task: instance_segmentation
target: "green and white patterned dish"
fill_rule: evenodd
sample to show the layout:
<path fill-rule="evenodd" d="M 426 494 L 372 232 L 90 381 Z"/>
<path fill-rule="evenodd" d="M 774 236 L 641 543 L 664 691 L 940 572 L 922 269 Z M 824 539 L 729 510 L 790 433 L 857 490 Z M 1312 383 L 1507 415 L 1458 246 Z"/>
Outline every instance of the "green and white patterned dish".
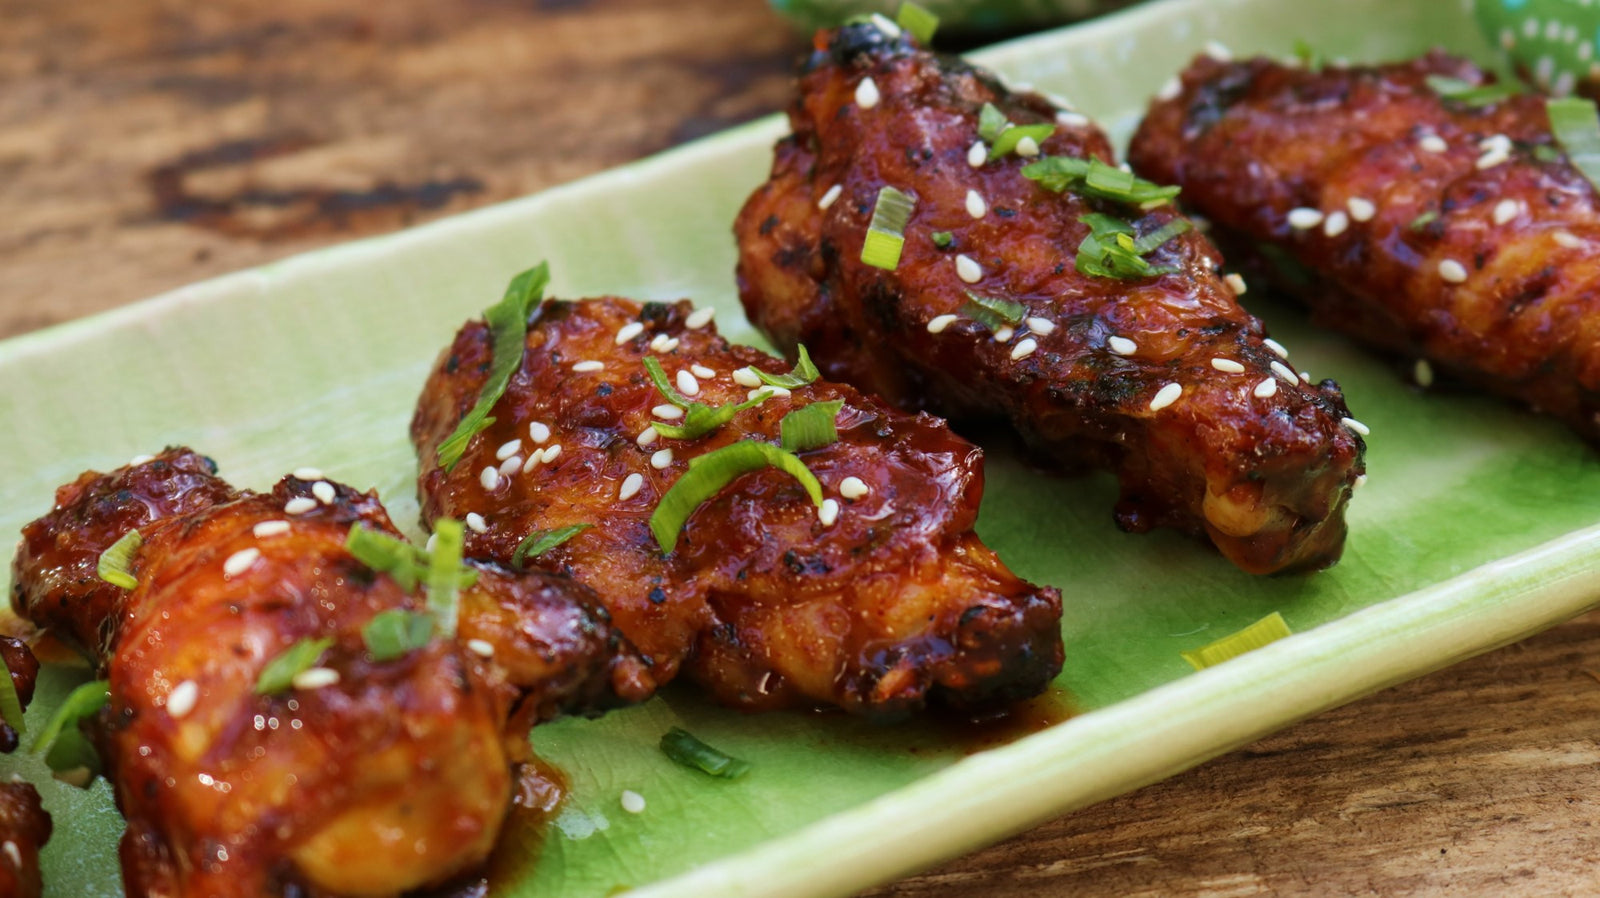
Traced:
<path fill-rule="evenodd" d="M 1247 577 L 1196 542 L 1170 534 L 1126 536 L 1112 526 L 1110 478 L 1056 479 L 1033 472 L 1002 450 L 991 452 L 981 534 L 1024 575 L 1063 588 L 1068 661 L 1057 685 L 1080 714 L 1043 732 L 979 753 L 933 724 L 881 730 L 836 717 L 783 713 L 750 717 L 708 706 L 686 690 L 597 721 L 572 720 L 537 729 L 535 746 L 570 776 L 572 796 L 554 827 L 523 841 L 534 862 L 494 892 L 514 896 L 601 896 L 629 886 L 648 896 L 841 895 L 993 841 L 1044 819 L 1157 780 L 1319 711 L 1546 628 L 1600 601 L 1600 467 L 1591 451 L 1557 425 L 1485 399 L 1421 393 L 1375 359 L 1310 329 L 1295 311 L 1255 303 L 1299 367 L 1342 382 L 1354 413 L 1370 425 L 1370 481 L 1350 507 L 1351 540 L 1342 564 L 1314 577 Z M 0 531 L 10 533 L 48 508 L 56 484 L 175 442 L 211 453 L 233 481 L 260 488 L 296 466 L 313 464 L 345 482 L 378 488 L 402 525 L 417 517 L 406 422 L 429 363 L 460 323 L 495 300 L 509 275 L 544 257 L 553 263 L 556 296 L 616 293 L 643 298 L 691 297 L 716 306 L 725 333 L 751 338 L 734 296 L 731 221 L 744 196 L 764 178 L 782 122 L 774 117 L 563 188 L 382 238 L 361 241 L 193 286 L 129 308 L 0 343 L 0 423 L 10 442 L 0 461 Z M 987 49 L 973 59 L 1062 95 L 1125 135 L 1147 98 L 1207 40 L 1283 56 L 1302 38 L 1332 57 L 1394 58 L 1437 44 L 1492 59 L 1466 4 L 1433 0 L 1166 0 L 1078 27 Z M 16 771 L 41 784 L 57 830 L 44 855 L 50 895 L 77 898 L 117 895 L 115 841 L 122 825 L 103 782 L 85 793 L 53 782 L 33 756 L 0 757 L 0 776 Z M 716 781 L 672 765 L 654 746 L 676 724 L 755 765 L 741 781 Z M 1197 674 L 1179 655 L 1277 610 L 1298 634 Z M 34 731 L 81 673 L 52 671 L 28 717 Z M 620 809 L 624 788 L 647 799 L 641 815 Z"/>

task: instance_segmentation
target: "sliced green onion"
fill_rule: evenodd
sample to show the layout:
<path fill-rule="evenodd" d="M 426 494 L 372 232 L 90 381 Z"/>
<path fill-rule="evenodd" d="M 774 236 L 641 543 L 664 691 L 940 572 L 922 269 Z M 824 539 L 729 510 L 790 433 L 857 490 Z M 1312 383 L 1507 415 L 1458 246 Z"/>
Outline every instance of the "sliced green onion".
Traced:
<path fill-rule="evenodd" d="M 580 523 L 553 530 L 534 530 L 517 545 L 512 557 L 512 565 L 518 569 L 523 568 L 528 558 L 536 558 L 564 543 L 587 529 L 592 529 L 594 525 L 586 523 Z"/>
<path fill-rule="evenodd" d="M 997 332 L 1003 327 L 1018 325 L 1026 315 L 1026 308 L 1023 304 L 1009 300 L 979 295 L 966 290 L 967 301 L 960 310 L 963 315 L 979 322 L 992 333 Z"/>
<path fill-rule="evenodd" d="M 1193 228 L 1191 222 L 1184 218 L 1173 218 L 1157 229 L 1134 240 L 1133 250 L 1142 256 L 1147 254 L 1165 244 L 1170 240 L 1187 232 Z"/>
<path fill-rule="evenodd" d="M 657 359 L 647 355 L 643 361 L 646 370 L 654 385 L 670 403 L 682 409 L 687 409 L 696 403 L 684 396 L 675 388 Z"/>
<path fill-rule="evenodd" d="M 459 589 L 468 583 L 463 575 L 470 574 L 472 582 L 476 580 L 475 572 L 464 571 L 462 560 L 463 555 L 464 529 L 462 523 L 450 518 L 442 518 L 434 522 L 434 546 L 429 558 L 426 579 L 428 608 L 432 613 L 442 636 L 450 638 L 455 635 L 457 624 Z"/>
<path fill-rule="evenodd" d="M 427 570 L 427 555 L 407 541 L 355 523 L 348 532 L 345 547 L 353 557 L 376 572 L 388 574 L 407 592 L 413 591 L 422 580 Z"/>
<path fill-rule="evenodd" d="M 1094 158 L 1085 159 L 1055 156 L 1042 158 L 1024 167 L 1020 173 L 1044 188 L 1058 193 L 1071 190 L 1085 196 L 1147 206 L 1165 203 L 1180 194 L 1181 187 L 1158 185 Z"/>
<path fill-rule="evenodd" d="M 864 264 L 892 271 L 898 266 L 904 242 L 904 230 L 915 207 L 915 200 L 909 195 L 891 186 L 886 185 L 880 189 L 860 258 Z"/>
<path fill-rule="evenodd" d="M 331 638 L 308 638 L 298 641 L 268 663 L 259 674 L 254 693 L 261 695 L 270 695 L 280 693 L 288 689 L 296 675 L 314 666 L 324 653 L 335 641 Z"/>
<path fill-rule="evenodd" d="M 382 662 L 392 660 L 427 645 L 431 641 L 434 625 L 433 617 L 426 613 L 391 607 L 375 615 L 362 627 L 362 637 L 368 652 L 375 661 Z"/>
<path fill-rule="evenodd" d="M 948 248 L 953 241 L 953 233 L 948 231 L 935 231 L 930 236 L 931 241 L 940 249 Z"/>
<path fill-rule="evenodd" d="M 68 695 L 33 743 L 32 750 L 34 754 L 44 753 L 46 764 L 65 781 L 84 788 L 100 768 L 99 759 L 92 746 L 77 727 L 78 722 L 99 712 L 109 701 L 109 682 L 97 679 L 79 686 Z"/>
<path fill-rule="evenodd" d="M 495 422 L 488 414 L 500 398 L 521 363 L 525 347 L 528 319 L 542 298 L 549 281 L 548 264 L 542 261 L 538 266 L 521 273 L 512 279 L 499 303 L 485 311 L 493 348 L 490 374 L 482 388 L 477 402 L 436 450 L 436 462 L 448 471 L 460 460 L 472 438 Z"/>
<path fill-rule="evenodd" d="M 1547 99 L 1545 103 L 1553 135 L 1567 156 L 1569 163 L 1600 190 L 1600 116 L 1593 101 L 1574 97 L 1559 99 Z"/>
<path fill-rule="evenodd" d="M 97 561 L 97 576 L 102 580 L 124 589 L 132 590 L 138 586 L 137 580 L 131 572 L 130 567 L 133 557 L 142 546 L 142 537 L 136 529 L 127 532 L 101 554 Z"/>
<path fill-rule="evenodd" d="M 1409 231 L 1421 231 L 1439 218 L 1439 212 L 1435 210 L 1429 210 L 1420 214 L 1411 221 L 1408 225 Z"/>
<path fill-rule="evenodd" d="M 832 444 L 838 440 L 836 418 L 843 405 L 843 400 L 831 400 L 812 403 L 789 412 L 780 420 L 780 442 L 783 449 L 792 452 L 800 452 Z"/>
<path fill-rule="evenodd" d="M 26 729 L 22 704 L 7 664 L 0 655 L 0 718 L 19 734 L 25 733 Z"/>
<path fill-rule="evenodd" d="M 1054 133 L 1055 126 L 1046 122 L 1032 125 L 1013 125 L 1007 128 L 993 141 L 988 155 L 989 159 L 997 159 L 1014 152 L 1021 139 L 1032 137 L 1036 144 L 1041 144 Z"/>
<path fill-rule="evenodd" d="M 1182 657 L 1198 670 L 1211 667 L 1290 635 L 1291 631 L 1279 612 L 1275 612 L 1266 617 L 1230 635 L 1221 638 L 1196 650 L 1181 652 Z"/>
<path fill-rule="evenodd" d="M 992 145 L 1011 124 L 1004 114 L 991 103 L 985 102 L 980 110 L 978 134 L 981 140 Z"/>
<path fill-rule="evenodd" d="M 1522 89 L 1512 82 L 1499 82 L 1481 85 L 1476 85 L 1461 79 L 1439 75 L 1429 75 L 1425 80 L 1430 89 L 1448 101 L 1474 107 L 1489 105 L 1522 93 Z"/>
<path fill-rule="evenodd" d="M 811 384 L 820 377 L 820 373 L 812 361 L 804 344 L 798 344 L 797 361 L 789 373 L 782 375 L 773 375 L 752 366 L 752 371 L 766 384 L 791 390 Z"/>
<path fill-rule="evenodd" d="M 938 16 L 915 3 L 902 1 L 897 12 L 895 21 L 903 29 L 911 34 L 921 46 L 928 47 L 931 43 L 940 21 Z"/>
<path fill-rule="evenodd" d="M 1321 69 L 1323 62 L 1321 55 L 1312 45 L 1303 39 L 1297 38 L 1294 42 L 1293 51 L 1296 58 L 1306 67 L 1314 71 Z"/>
<path fill-rule="evenodd" d="M 651 530 L 663 552 L 671 553 L 688 518 L 702 505 L 743 474 L 767 467 L 773 467 L 787 473 L 801 483 L 814 504 L 820 508 L 823 498 L 820 483 L 797 456 L 777 446 L 753 440 L 744 440 L 718 449 L 690 460 L 688 469 L 661 499 L 649 522 Z"/>
<path fill-rule="evenodd" d="M 1560 150 L 1553 146 L 1546 144 L 1537 144 L 1532 149 L 1532 154 L 1536 160 L 1547 163 L 1560 161 L 1564 158 L 1564 154 Z"/>
<path fill-rule="evenodd" d="M 750 763 L 730 756 L 714 748 L 681 728 L 674 727 L 661 737 L 659 748 L 669 759 L 682 766 L 688 767 L 718 778 L 735 779 L 745 775 L 751 768 Z"/>
<path fill-rule="evenodd" d="M 674 439 L 695 439 L 712 432 L 724 425 L 739 412 L 758 405 L 774 395 L 773 391 L 763 390 L 743 402 L 714 407 L 694 402 L 687 409 L 682 423 L 674 425 L 656 421 L 651 425 L 660 435 Z"/>
<path fill-rule="evenodd" d="M 1145 260 L 1140 248 L 1143 244 L 1136 236 L 1137 227 L 1112 216 L 1092 213 L 1078 219 L 1090 227 L 1090 233 L 1084 237 L 1078 248 L 1076 267 L 1082 273 L 1090 276 L 1126 279 L 1149 277 L 1173 272 L 1178 269 L 1169 266 L 1157 267 Z M 1151 240 L 1170 227 L 1170 223 L 1149 234 Z"/>

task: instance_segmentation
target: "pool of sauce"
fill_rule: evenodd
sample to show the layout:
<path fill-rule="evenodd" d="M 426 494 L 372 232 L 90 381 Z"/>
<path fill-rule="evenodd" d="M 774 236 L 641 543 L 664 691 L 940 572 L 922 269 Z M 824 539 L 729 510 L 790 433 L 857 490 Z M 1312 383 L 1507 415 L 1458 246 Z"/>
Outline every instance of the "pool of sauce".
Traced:
<path fill-rule="evenodd" d="M 1038 696 L 1015 703 L 1000 711 L 976 717 L 952 715 L 932 715 L 927 724 L 941 738 L 968 755 L 1000 747 L 1042 731 L 1071 718 L 1081 712 L 1066 689 L 1053 685 Z"/>

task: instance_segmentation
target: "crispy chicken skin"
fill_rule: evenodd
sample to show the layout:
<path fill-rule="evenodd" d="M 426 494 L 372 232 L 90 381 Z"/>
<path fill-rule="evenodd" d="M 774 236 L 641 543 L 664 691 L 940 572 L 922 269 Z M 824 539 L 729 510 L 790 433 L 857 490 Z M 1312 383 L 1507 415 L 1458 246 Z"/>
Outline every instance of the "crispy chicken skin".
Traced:
<path fill-rule="evenodd" d="M 1554 147 L 1543 98 L 1527 94 L 1476 107 L 1446 100 L 1426 84 L 1428 75 L 1444 75 L 1479 85 L 1494 79 L 1466 62 L 1437 52 L 1412 62 L 1372 67 L 1326 67 L 1319 71 L 1258 59 L 1233 63 L 1200 57 L 1182 74 L 1180 93 L 1155 103 L 1132 143 L 1130 158 L 1143 174 L 1183 185 L 1182 202 L 1214 221 L 1218 235 L 1246 253 L 1265 243 L 1293 260 L 1274 273 L 1277 284 L 1308 304 L 1319 322 L 1404 359 L 1426 358 L 1433 370 L 1557 416 L 1593 443 L 1600 433 L 1600 194 Z M 1321 214 L 1300 213 L 1310 227 L 1296 228 L 1288 221 L 1291 210 L 1304 208 Z"/>
<path fill-rule="evenodd" d="M 1113 160 L 1107 137 L 1080 115 L 1063 114 L 1034 93 L 1008 91 L 994 76 L 863 24 L 819 34 L 789 114 L 793 134 L 778 143 L 772 177 L 749 198 L 736 223 L 740 296 L 752 321 L 787 353 L 803 342 L 828 376 L 879 394 L 902 408 L 932 408 L 963 421 L 1003 418 L 1032 446 L 1067 469 L 1088 465 L 1114 470 L 1122 486 L 1116 521 L 1130 532 L 1168 526 L 1205 535 L 1234 563 L 1253 574 L 1322 567 L 1338 559 L 1345 539 L 1344 511 L 1352 486 L 1363 470 L 1363 442 L 1340 422 L 1349 415 L 1333 381 L 1310 386 L 1280 364 L 1258 321 L 1243 310 L 1218 272 L 1217 250 L 1193 230 L 1171 240 L 1145 258 L 1178 270 L 1165 276 L 1125 279 L 1085 276 L 1073 264 L 1089 212 L 1131 215 L 1122 205 L 1049 191 L 1019 173 L 1028 160 L 1013 154 L 974 167 L 969 161 L 983 104 L 990 101 L 1015 124 L 1055 123 L 1055 132 L 1040 145 L 1044 154 Z M 916 197 L 899 266 L 890 272 L 859 261 L 878 191 L 887 184 Z M 1027 321 L 995 335 L 963 312 L 968 292 L 1022 303 Z M 1169 207 L 1151 213 L 1162 223 L 1175 215 Z M 936 231 L 952 235 L 946 249 L 935 244 Z"/>
<path fill-rule="evenodd" d="M 562 578 L 480 566 L 476 584 L 462 590 L 458 639 L 441 639 L 382 663 L 368 655 L 361 630 L 379 611 L 420 608 L 421 599 L 351 556 L 344 544 L 352 523 L 396 534 L 375 496 L 287 477 L 268 494 L 234 490 L 216 476 L 208 459 L 173 448 L 150 460 L 104 474 L 87 474 L 59 491 L 57 508 L 28 526 L 14 569 L 18 611 L 74 635 L 110 683 L 111 701 L 91 726 L 128 827 L 121 846 L 125 888 L 131 896 L 390 895 L 449 880 L 479 865 L 492 846 L 513 793 L 511 764 L 529 759 L 526 725 L 562 710 L 587 711 L 622 701 L 615 686 L 647 695 L 628 671 L 643 671 L 580 587 Z M 334 640 L 317 664 L 337 673 L 337 681 L 263 696 L 253 690 L 264 666 L 302 638 Z M 133 591 L 76 576 L 135 522 L 144 540 L 130 567 L 139 584 Z M 468 640 L 486 640 L 490 656 L 467 648 Z"/>
<path fill-rule="evenodd" d="M 435 464 L 437 447 L 477 399 L 493 352 L 484 322 L 468 323 L 439 359 L 423 390 L 411 431 L 419 453 L 424 517 L 482 515 L 483 529 L 467 533 L 467 554 L 508 562 L 527 535 L 577 524 L 594 525 L 534 561 L 572 575 L 596 590 L 620 629 L 651 658 L 655 677 L 664 682 L 682 669 L 725 704 L 751 709 L 832 705 L 880 720 L 897 719 L 931 702 L 961 708 L 982 708 L 1040 691 L 1061 668 L 1060 593 L 1021 581 L 972 533 L 982 489 L 980 452 L 930 416 L 900 414 L 846 386 L 817 381 L 746 410 L 706 437 L 680 440 L 659 436 L 651 425 L 666 399 L 648 376 L 643 360 L 652 354 L 695 401 L 714 406 L 743 401 L 751 391 L 731 376 L 747 366 L 783 374 L 783 363 L 755 349 L 727 344 L 687 302 L 643 304 L 609 297 L 579 302 L 546 302 L 534 313 L 521 366 L 492 412 L 494 424 L 475 438 L 449 472 Z M 776 443 L 783 414 L 814 402 L 841 399 L 837 442 L 800 454 L 839 510 L 829 526 L 794 478 L 769 467 L 742 475 L 691 515 L 672 554 L 663 555 L 647 524 L 659 501 L 695 457 L 746 438 Z M 847 498 L 839 487 L 848 476 L 861 479 L 868 492 Z"/>

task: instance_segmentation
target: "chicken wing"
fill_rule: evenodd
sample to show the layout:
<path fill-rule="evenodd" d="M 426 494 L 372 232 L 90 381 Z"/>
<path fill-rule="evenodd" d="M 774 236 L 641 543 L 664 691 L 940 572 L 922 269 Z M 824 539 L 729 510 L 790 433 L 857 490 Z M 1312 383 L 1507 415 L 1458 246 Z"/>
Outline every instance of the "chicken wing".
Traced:
<path fill-rule="evenodd" d="M 19 780 L 0 783 L 0 895 L 12 898 L 38 898 L 42 889 L 38 853 L 51 836 L 52 822 L 50 814 L 43 809 L 38 792 L 33 785 Z M 0 635 L 0 653 L 21 707 L 27 707 L 33 696 L 39 664 L 25 642 L 12 637 Z M 19 734 L 7 723 L 0 720 L 0 752 L 9 753 L 18 748 Z"/>
<path fill-rule="evenodd" d="M 531 561 L 570 574 L 596 590 L 618 626 L 651 660 L 658 681 L 683 669 L 724 703 L 751 709 L 832 705 L 879 719 L 895 719 L 932 702 L 964 708 L 987 706 L 1037 692 L 1055 676 L 1062 662 L 1059 592 L 1027 584 L 1011 573 L 972 531 L 981 495 L 981 452 L 931 417 L 899 414 L 846 386 L 820 381 L 778 390 L 701 436 L 672 438 L 655 429 L 692 422 L 647 373 L 646 360 L 659 360 L 670 390 L 709 408 L 747 402 L 762 383 L 752 370 L 781 374 L 781 362 L 752 348 L 728 345 L 688 302 L 640 304 L 610 297 L 573 303 L 547 301 L 533 313 L 520 366 L 491 412 L 493 424 L 470 441 L 456 466 L 440 466 L 437 449 L 480 396 L 493 355 L 490 329 L 481 321 L 468 323 L 441 356 L 423 390 L 411 430 L 421 463 L 420 490 L 426 519 L 448 514 L 468 520 L 466 553 L 512 563 L 520 545 L 542 533 L 588 524 L 588 528 Z M 837 400 L 837 439 L 798 454 L 828 496 L 820 512 L 796 478 L 771 466 L 744 473 L 697 508 L 665 553 L 650 522 L 663 496 L 709 453 L 743 441 L 775 444 L 786 412 Z"/>
<path fill-rule="evenodd" d="M 107 474 L 87 474 L 58 492 L 56 509 L 26 527 L 14 570 L 17 610 L 37 623 L 58 627 L 87 648 L 109 683 L 110 701 L 91 726 L 128 827 L 120 847 L 127 893 L 170 896 L 387 895 L 442 882 L 477 866 L 493 844 L 512 794 L 512 764 L 529 758 L 525 725 L 559 710 L 586 710 L 650 694 L 642 664 L 593 609 L 583 588 L 561 578 L 482 566 L 460 597 L 458 640 L 437 635 L 396 657 L 376 660 L 362 629 L 384 610 L 418 610 L 420 600 L 395 578 L 355 558 L 345 544 L 353 524 L 393 536 L 396 532 L 376 498 L 324 480 L 284 479 L 267 495 L 235 490 L 215 476 L 215 465 L 188 450 L 174 449 Z M 258 680 L 271 661 L 308 639 L 328 640 L 315 667 L 284 689 L 258 694 Z M 130 591 L 95 577 L 93 561 L 131 527 L 143 537 L 128 569 L 138 582 Z"/>
<path fill-rule="evenodd" d="M 1023 174 L 1023 166 L 1050 156 L 1117 181 L 1108 140 L 1086 119 L 1028 92 L 1009 90 L 988 72 L 919 50 L 909 35 L 891 36 L 870 23 L 819 33 L 789 114 L 793 133 L 778 144 L 772 176 L 747 202 L 737 220 L 740 295 L 751 320 L 790 355 L 804 342 L 829 378 L 846 381 L 904 408 L 932 408 L 963 421 L 1003 418 L 1036 449 L 1068 468 L 1087 464 L 1115 471 L 1121 484 L 1117 523 L 1134 532 L 1164 525 L 1206 535 L 1234 564 L 1256 574 L 1325 566 L 1341 555 L 1347 499 L 1363 468 L 1363 444 L 1334 382 L 1311 385 L 1295 374 L 1218 273 L 1218 252 L 1191 229 L 1144 252 L 1145 276 L 1091 276 L 1074 263 L 1092 232 L 1122 229 L 1129 245 L 1186 228 L 1168 206 L 1147 210 L 1072 186 L 1060 194 Z M 891 271 L 860 261 L 877 198 L 887 186 L 914 198 L 898 263 Z M 1047 137 L 1024 137 L 1003 154 L 995 130 L 1003 124 L 1054 127 Z M 1003 322 L 984 321 L 984 304 L 1016 310 Z"/>
<path fill-rule="evenodd" d="M 1171 94 L 1157 101 L 1133 140 L 1130 157 L 1142 173 L 1182 184 L 1184 203 L 1211 219 L 1232 253 L 1263 255 L 1275 283 L 1310 306 L 1316 320 L 1389 354 L 1427 362 L 1416 369 L 1424 383 L 1436 372 L 1557 416 L 1593 443 L 1600 438 L 1600 194 L 1554 143 L 1543 98 L 1527 95 L 1467 100 L 1440 95 L 1488 85 L 1493 79 L 1465 61 L 1434 53 L 1412 62 L 1371 67 L 1296 67 L 1262 59 L 1228 63 L 1205 56 L 1193 62 Z"/>

